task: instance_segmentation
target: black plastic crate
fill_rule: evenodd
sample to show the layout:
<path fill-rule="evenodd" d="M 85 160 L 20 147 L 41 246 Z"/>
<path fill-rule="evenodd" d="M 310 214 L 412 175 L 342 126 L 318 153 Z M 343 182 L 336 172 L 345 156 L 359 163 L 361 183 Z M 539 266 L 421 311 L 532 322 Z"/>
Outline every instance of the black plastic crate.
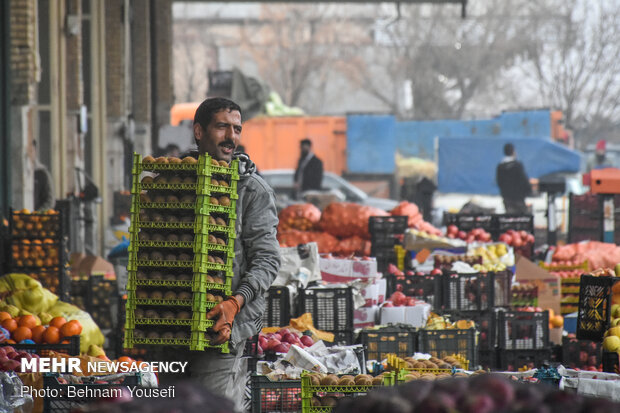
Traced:
<path fill-rule="evenodd" d="M 43 389 L 45 389 L 45 396 L 43 402 L 43 412 L 68 413 L 78 411 L 81 407 L 99 400 L 88 397 L 80 397 L 73 394 L 67 394 L 70 386 L 76 393 L 77 395 L 87 393 L 88 390 L 99 391 L 104 389 L 117 388 L 120 386 L 126 387 L 141 386 L 141 375 L 138 373 L 127 375 L 121 380 L 119 379 L 109 383 L 95 383 L 95 380 L 100 381 L 102 377 L 81 377 L 82 383 L 62 384 L 59 380 L 60 375 L 57 373 L 44 373 L 43 378 Z"/>
<path fill-rule="evenodd" d="M 488 232 L 492 232 L 494 223 L 493 214 L 476 214 L 454 213 L 444 213 L 444 225 L 455 225 L 460 230 L 467 232 L 475 228 L 481 228 Z"/>
<path fill-rule="evenodd" d="M 402 245 L 403 238 L 403 234 L 379 234 L 372 237 L 371 242 L 371 256 L 376 256 L 377 252 L 384 251 L 392 250 L 397 245 Z"/>
<path fill-rule="evenodd" d="M 349 286 L 344 288 L 314 288 L 302 290 L 299 297 L 300 303 L 300 314 L 311 313 L 315 328 L 336 334 L 337 337 L 335 341 L 339 343 L 352 344 L 353 340 L 354 320 L 354 311 L 352 290 Z"/>
<path fill-rule="evenodd" d="M 579 340 L 575 338 L 570 338 L 566 336 L 562 338 L 562 364 L 568 368 L 578 368 L 584 370 L 591 367 L 599 368 L 602 362 L 602 343 L 589 340 Z"/>
<path fill-rule="evenodd" d="M 481 311 L 489 309 L 494 306 L 494 299 L 495 293 L 493 273 L 485 273 L 463 274 L 452 273 L 442 275 L 442 306 L 444 310 L 477 311 Z"/>
<path fill-rule="evenodd" d="M 498 350 L 499 356 L 498 358 L 499 362 L 498 369 L 504 371 L 516 371 L 523 368 L 531 369 L 540 367 L 550 362 L 551 358 L 551 349 L 542 349 L 538 350 Z"/>
<path fill-rule="evenodd" d="M 10 346 L 19 351 L 26 351 L 30 353 L 35 353 L 41 356 L 47 356 L 51 350 L 57 353 L 62 353 L 73 356 L 80 356 L 80 335 L 75 335 L 77 336 L 65 337 L 62 341 L 68 340 L 68 343 L 46 344 L 10 344 Z M 0 343 L 0 346 L 7 346 L 7 343 Z"/>
<path fill-rule="evenodd" d="M 619 356 L 617 352 L 610 352 L 604 351 L 602 355 L 602 359 L 603 371 L 611 373 L 620 374 L 620 369 L 619 367 L 620 363 Z"/>
<path fill-rule="evenodd" d="M 404 326 L 390 326 L 376 329 L 372 328 L 364 329 L 360 332 L 359 339 L 360 343 L 364 346 L 365 356 L 366 360 L 376 360 L 380 361 L 386 358 L 387 354 L 395 354 L 399 357 L 403 358 L 412 356 L 417 350 L 417 329 L 406 325 Z"/>
<path fill-rule="evenodd" d="M 531 234 L 534 234 L 534 226 L 533 215 L 507 214 L 496 214 L 492 217 L 494 218 L 493 231 L 491 234 L 495 240 L 502 234 L 509 230 L 521 231 L 525 231 Z"/>
<path fill-rule="evenodd" d="M 377 266 L 377 271 L 385 274 L 389 271 L 387 271 L 389 264 L 397 265 L 398 261 L 396 253 L 393 248 L 389 248 L 385 249 L 380 249 L 376 251 L 371 252 L 371 256 L 373 256 L 376 258 Z"/>
<path fill-rule="evenodd" d="M 391 296 L 395 291 L 399 290 L 409 297 L 414 297 L 423 300 L 431 305 L 432 308 L 441 308 L 442 303 L 441 275 L 416 275 L 400 277 L 392 274 L 388 274 L 383 278 L 386 278 L 386 297 Z"/>
<path fill-rule="evenodd" d="M 617 280 L 616 277 L 611 277 L 603 276 L 599 277 L 583 274 L 580 280 L 579 303 L 576 337 L 581 340 L 585 340 L 602 341 L 605 332 L 608 328 L 611 316 L 612 294 L 612 288 Z"/>
<path fill-rule="evenodd" d="M 471 366 L 475 366 L 477 362 L 476 329 L 457 329 L 435 330 L 429 330 L 421 329 L 418 334 L 418 350 L 423 353 L 428 353 L 440 359 L 458 354 L 467 359 Z"/>
<path fill-rule="evenodd" d="M 266 301 L 266 308 L 263 317 L 263 327 L 280 327 L 288 325 L 291 317 L 291 312 L 290 293 L 288 287 L 270 287 L 265 295 Z"/>
<path fill-rule="evenodd" d="M 498 359 L 498 350 L 495 348 L 487 350 L 478 349 L 478 359 L 477 363 L 482 369 L 487 370 L 497 370 L 499 362 Z"/>
<path fill-rule="evenodd" d="M 585 240 L 602 240 L 603 234 L 603 214 L 602 197 L 596 194 L 585 194 L 581 195 L 569 194 L 569 201 L 568 242 L 573 243 Z"/>
<path fill-rule="evenodd" d="M 478 311 L 443 311 L 441 315 L 448 316 L 451 322 L 455 322 L 459 320 L 471 320 L 475 322 L 478 335 L 478 348 L 481 350 L 493 350 L 497 345 L 497 323 L 498 311 L 491 309 L 492 310 Z"/>
<path fill-rule="evenodd" d="M 498 315 L 498 348 L 502 350 L 536 350 L 549 348 L 549 315 L 548 311 L 537 312 L 517 311 L 500 311 Z"/>
<path fill-rule="evenodd" d="M 381 234 L 404 234 L 404 233 L 408 227 L 408 216 L 371 216 L 369 219 L 369 231 L 372 240 L 374 236 Z"/>
<path fill-rule="evenodd" d="M 251 379 L 252 387 L 251 386 L 252 413 L 281 412 L 302 412 L 301 399 L 301 380 L 272 381 L 265 376 L 254 374 Z"/>

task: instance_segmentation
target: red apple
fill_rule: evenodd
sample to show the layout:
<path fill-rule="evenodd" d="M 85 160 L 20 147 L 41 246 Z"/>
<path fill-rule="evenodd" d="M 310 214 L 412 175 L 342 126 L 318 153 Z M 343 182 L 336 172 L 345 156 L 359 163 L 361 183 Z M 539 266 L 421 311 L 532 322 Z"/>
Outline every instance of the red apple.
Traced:
<path fill-rule="evenodd" d="M 295 344 L 299 341 L 298 337 L 294 334 L 289 332 L 290 333 L 285 334 L 282 339 L 282 342 L 286 342 L 290 344 Z"/>
<path fill-rule="evenodd" d="M 458 231 L 457 236 L 459 239 L 464 240 L 465 240 L 467 236 L 466 232 L 462 231 Z"/>
<path fill-rule="evenodd" d="M 282 328 L 276 332 L 278 333 L 276 334 L 280 334 L 283 338 L 286 334 L 290 333 L 290 330 L 287 328 Z"/>
<path fill-rule="evenodd" d="M 439 275 L 443 272 L 440 269 L 436 268 L 432 270 L 431 270 L 430 274 L 433 275 Z"/>
<path fill-rule="evenodd" d="M 264 346 L 264 350 L 274 350 L 275 348 L 276 347 L 281 344 L 280 340 L 279 340 L 275 338 L 271 338 L 267 343 L 265 347 Z"/>
<path fill-rule="evenodd" d="M 457 226 L 452 224 L 447 227 L 447 234 L 451 234 L 454 235 L 458 234 L 459 231 Z"/>
<path fill-rule="evenodd" d="M 507 243 L 505 244 L 511 245 L 512 239 L 512 237 L 508 234 L 504 233 L 499 236 L 499 241 L 502 242 Z"/>
<path fill-rule="evenodd" d="M 309 336 L 307 335 L 303 335 L 300 340 L 305 346 L 312 346 L 314 343 L 313 339 Z"/>
<path fill-rule="evenodd" d="M 290 344 L 286 343 L 280 343 L 280 344 L 276 346 L 273 350 L 278 353 L 286 353 L 288 352 L 290 348 Z"/>

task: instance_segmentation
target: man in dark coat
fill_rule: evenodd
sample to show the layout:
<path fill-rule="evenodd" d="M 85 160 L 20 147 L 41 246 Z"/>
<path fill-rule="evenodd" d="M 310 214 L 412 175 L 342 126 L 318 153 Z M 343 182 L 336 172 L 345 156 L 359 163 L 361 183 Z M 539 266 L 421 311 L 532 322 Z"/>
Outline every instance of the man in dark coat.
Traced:
<path fill-rule="evenodd" d="M 529 212 L 525 202 L 525 197 L 531 195 L 531 187 L 522 163 L 516 159 L 516 153 L 513 144 L 507 143 L 504 147 L 505 158 L 498 164 L 496 171 L 496 181 L 499 187 L 507 214 L 526 214 Z"/>
<path fill-rule="evenodd" d="M 300 144 L 301 153 L 297 168 L 295 172 L 294 181 L 294 185 L 296 192 L 296 197 L 299 198 L 302 193 L 309 190 L 320 190 L 323 177 L 323 163 L 312 151 L 312 142 L 308 139 L 303 139 Z"/>

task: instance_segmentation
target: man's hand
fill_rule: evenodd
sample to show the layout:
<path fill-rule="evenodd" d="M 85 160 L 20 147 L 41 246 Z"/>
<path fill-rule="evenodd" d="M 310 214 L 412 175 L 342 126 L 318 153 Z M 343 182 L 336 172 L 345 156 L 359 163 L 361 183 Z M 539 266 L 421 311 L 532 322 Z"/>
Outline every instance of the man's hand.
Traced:
<path fill-rule="evenodd" d="M 212 330 L 218 334 L 214 340 L 212 340 L 211 344 L 218 345 L 223 343 L 229 340 L 232 328 L 232 324 L 236 315 L 239 313 L 242 304 L 237 297 L 231 297 L 216 306 L 206 314 L 207 319 L 216 319 L 216 320 Z"/>

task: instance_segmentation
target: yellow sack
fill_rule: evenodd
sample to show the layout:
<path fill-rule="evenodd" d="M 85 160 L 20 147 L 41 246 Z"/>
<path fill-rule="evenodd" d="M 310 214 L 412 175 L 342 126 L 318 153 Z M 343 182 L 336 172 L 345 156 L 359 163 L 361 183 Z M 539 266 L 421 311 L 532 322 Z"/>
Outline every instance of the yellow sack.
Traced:
<path fill-rule="evenodd" d="M 302 332 L 307 330 L 311 331 L 313 340 L 321 340 L 329 342 L 334 342 L 334 334 L 318 330 L 314 327 L 313 322 L 312 315 L 309 313 L 304 313 L 299 317 L 295 319 L 293 317 L 290 321 L 290 326 Z"/>
<path fill-rule="evenodd" d="M 47 289 L 43 288 L 39 282 L 25 274 L 13 273 L 4 276 L 0 278 L 0 292 L 6 293 L 4 300 L 7 304 L 15 306 L 30 313 L 37 314 L 44 311 L 58 301 L 58 297 Z"/>
<path fill-rule="evenodd" d="M 103 346 L 104 340 L 104 336 L 90 315 L 90 314 L 71 304 L 59 300 L 50 308 L 46 309 L 46 312 L 55 317 L 60 316 L 68 320 L 78 320 L 82 326 L 82 331 L 80 335 L 80 353 L 86 353 L 91 345 Z"/>

